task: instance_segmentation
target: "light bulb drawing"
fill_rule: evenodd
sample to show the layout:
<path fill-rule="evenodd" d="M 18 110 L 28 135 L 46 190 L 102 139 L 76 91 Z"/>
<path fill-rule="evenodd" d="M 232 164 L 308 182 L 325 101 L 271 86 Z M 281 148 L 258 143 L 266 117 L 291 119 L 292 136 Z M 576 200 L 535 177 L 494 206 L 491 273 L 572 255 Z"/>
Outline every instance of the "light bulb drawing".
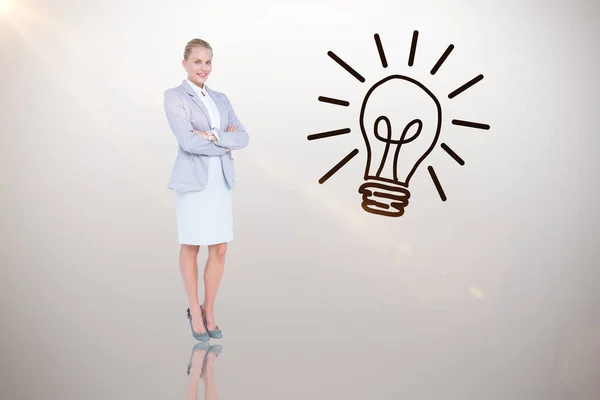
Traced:
<path fill-rule="evenodd" d="M 367 152 L 364 174 L 364 181 L 357 190 L 362 196 L 361 208 L 367 212 L 389 217 L 399 217 L 403 215 L 409 202 L 410 195 L 409 186 L 411 179 L 419 167 L 438 144 L 442 130 L 443 116 L 440 101 L 425 85 L 406 75 L 392 74 L 378 81 L 369 88 L 363 100 L 358 121 Z M 359 153 L 359 149 L 354 149 L 318 180 L 321 185 Z M 366 79 L 330 50 L 329 56 L 361 83 L 365 83 Z M 341 129 L 308 135 L 308 140 L 322 139 L 351 133 L 350 127 Z M 490 130 L 490 125 L 464 120 L 452 119 L 452 125 L 485 130 Z M 428 165 L 427 170 L 442 201 L 448 200 L 432 165 Z M 483 79 L 481 73 L 449 94 L 447 98 L 452 99 Z M 455 47 L 450 44 L 429 73 L 434 76 Z M 418 32 L 414 30 L 408 62 L 409 68 L 414 65 L 418 36 Z M 387 69 L 388 64 L 379 35 L 375 33 L 374 37 L 382 66 Z M 350 105 L 349 101 L 323 96 L 318 96 L 320 102 L 346 107 Z M 466 164 L 445 142 L 439 146 L 461 166 Z"/>
<path fill-rule="evenodd" d="M 418 166 L 433 149 L 439 137 L 441 127 L 442 113 L 441 106 L 438 100 L 425 86 L 413 79 L 402 75 L 391 75 L 376 83 L 368 92 L 364 99 L 359 118 L 360 126 L 367 150 L 367 160 L 364 176 L 365 182 L 359 187 L 359 191 L 363 196 L 362 206 L 365 211 L 387 216 L 398 216 L 402 215 L 410 197 L 408 187 L 410 180 Z M 414 85 L 428 96 L 433 109 L 433 118 L 414 118 L 398 124 L 398 117 L 402 118 L 406 110 L 398 104 L 394 104 L 390 111 L 396 115 L 379 115 L 378 110 L 369 114 L 369 107 L 378 89 L 383 89 L 384 85 L 395 93 L 405 96 L 408 90 L 403 90 L 404 85 Z M 406 163 L 399 163 L 402 148 L 414 141 L 418 141 L 422 151 L 412 153 L 405 157 Z M 431 126 L 423 125 L 428 119 L 433 120 Z M 406 114 L 414 116 L 419 112 L 413 111 Z M 395 118 L 395 124 L 391 123 L 390 117 Z M 412 93 L 408 96 L 414 96 L 420 93 Z M 429 104 L 420 102 L 418 106 Z M 390 97 L 386 96 L 384 101 Z"/>

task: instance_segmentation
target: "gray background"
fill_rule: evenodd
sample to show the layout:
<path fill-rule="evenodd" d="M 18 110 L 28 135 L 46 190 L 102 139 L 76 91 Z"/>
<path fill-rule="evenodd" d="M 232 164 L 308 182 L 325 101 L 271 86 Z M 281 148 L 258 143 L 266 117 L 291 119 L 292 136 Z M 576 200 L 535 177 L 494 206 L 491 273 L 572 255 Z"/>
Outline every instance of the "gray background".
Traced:
<path fill-rule="evenodd" d="M 8 1 L 0 7 L 1 97 L 1 285 L 0 396 L 4 399 L 184 399 L 188 378 L 185 371 L 193 342 L 185 316 L 187 303 L 179 273 L 173 193 L 166 189 L 177 146 L 162 110 L 163 90 L 178 85 L 185 76 L 180 63 L 185 43 L 196 36 L 209 41 L 216 51 L 209 86 L 227 94 L 251 136 L 250 147 L 235 153 L 238 185 L 234 193 L 235 240 L 229 247 L 224 278 L 216 304 L 217 320 L 225 335 L 215 371 L 218 394 L 224 399 L 596 399 L 600 393 L 600 313 L 598 309 L 598 203 L 599 5 L 597 1 L 303 1 L 152 1 Z M 358 193 L 366 156 L 358 125 L 359 105 L 371 84 L 392 73 L 410 74 L 438 95 L 444 111 L 441 139 L 467 162 L 462 167 L 437 146 L 412 179 L 410 204 L 403 218 L 384 218 L 363 212 Z M 361 152 L 322 186 L 316 181 L 355 147 Z M 362 85 L 326 55 L 331 49 L 367 78 Z M 481 72 L 486 79 L 450 101 L 446 95 Z M 350 127 L 352 134 L 308 142 L 308 134 Z M 453 117 L 491 124 L 489 132 L 450 125 Z M 425 166 L 435 167 L 449 200 L 441 202 Z M 435 77 L 428 72 L 449 44 L 457 46 Z M 390 67 L 382 69 L 372 36 L 380 33 Z M 414 67 L 407 67 L 412 31 L 420 32 Z M 350 100 L 348 109 L 317 102 L 320 95 Z"/>

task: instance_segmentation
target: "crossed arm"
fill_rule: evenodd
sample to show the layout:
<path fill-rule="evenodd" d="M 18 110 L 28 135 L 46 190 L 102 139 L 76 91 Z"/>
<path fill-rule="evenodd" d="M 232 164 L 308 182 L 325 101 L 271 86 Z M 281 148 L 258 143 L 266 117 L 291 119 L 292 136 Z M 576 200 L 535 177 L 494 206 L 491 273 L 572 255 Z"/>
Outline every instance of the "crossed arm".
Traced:
<path fill-rule="evenodd" d="M 181 99 L 176 91 L 168 90 L 164 94 L 164 107 L 169 125 L 178 142 L 185 151 L 192 153 L 210 156 L 219 156 L 224 154 L 231 149 L 235 150 L 243 148 L 247 146 L 249 141 L 249 137 L 243 126 L 235 114 L 229 101 L 225 96 L 225 102 L 227 107 L 228 127 L 225 134 L 219 129 L 215 129 L 216 135 L 198 130 L 194 130 L 191 121 L 186 113 Z"/>

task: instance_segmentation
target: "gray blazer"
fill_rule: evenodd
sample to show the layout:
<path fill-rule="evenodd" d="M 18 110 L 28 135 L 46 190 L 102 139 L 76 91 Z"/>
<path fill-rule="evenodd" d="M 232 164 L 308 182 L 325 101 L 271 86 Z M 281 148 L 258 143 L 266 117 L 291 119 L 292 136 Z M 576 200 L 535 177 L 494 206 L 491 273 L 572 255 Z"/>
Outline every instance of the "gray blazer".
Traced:
<path fill-rule="evenodd" d="M 228 99 L 225 94 L 212 90 L 205 85 L 206 90 L 216 104 L 220 114 L 220 126 L 215 129 L 219 137 L 218 142 L 212 142 L 195 133 L 194 129 L 208 132 L 211 128 L 207 110 L 187 81 L 183 80 L 180 86 L 168 89 L 164 93 L 164 108 L 169 125 L 178 142 L 178 150 L 168 187 L 169 189 L 179 191 L 196 191 L 201 190 L 207 185 L 209 157 L 220 157 L 226 181 L 231 189 L 235 186 L 235 179 L 234 160 L 231 151 L 241 149 L 247 146 L 249 142 L 249 137 L 244 127 L 237 117 Z M 236 132 L 226 132 L 227 127 L 235 123 L 237 127 Z"/>

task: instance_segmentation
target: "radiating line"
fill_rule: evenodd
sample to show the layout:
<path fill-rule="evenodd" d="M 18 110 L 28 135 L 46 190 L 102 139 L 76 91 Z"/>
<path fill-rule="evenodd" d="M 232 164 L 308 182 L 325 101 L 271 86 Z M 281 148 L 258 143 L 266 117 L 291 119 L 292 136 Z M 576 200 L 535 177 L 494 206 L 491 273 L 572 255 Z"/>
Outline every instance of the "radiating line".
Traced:
<path fill-rule="evenodd" d="M 351 152 L 343 159 L 337 164 L 321 178 L 319 179 L 319 183 L 322 184 L 326 181 L 341 168 L 355 156 L 358 154 L 359 150 L 355 149 Z"/>
<path fill-rule="evenodd" d="M 415 30 L 413 33 L 412 41 L 411 46 L 409 59 L 408 64 L 409 66 L 413 66 L 417 43 L 418 37 L 418 31 Z"/>
<path fill-rule="evenodd" d="M 431 71 L 431 75 L 435 75 L 441 66 L 445 61 L 451 52 L 454 48 L 454 45 L 450 44 L 448 47 L 432 69 Z"/>
<path fill-rule="evenodd" d="M 455 161 L 461 165 L 461 166 L 465 164 L 464 160 L 461 159 L 449 146 L 444 143 L 442 143 L 441 146 Z"/>
<path fill-rule="evenodd" d="M 485 77 L 481 74 L 480 74 L 451 93 L 447 96 L 451 99 L 453 98 L 464 91 L 483 79 Z"/>
<path fill-rule="evenodd" d="M 442 200 L 442 201 L 446 201 L 447 199 L 442 187 L 432 166 L 428 166 L 428 170 L 437 190 L 439 195 Z"/>
<path fill-rule="evenodd" d="M 343 128 L 345 129 L 334 130 L 316 134 L 312 134 L 308 136 L 308 140 L 312 140 L 330 137 L 349 133 L 352 131 L 348 128 Z"/>
<path fill-rule="evenodd" d="M 490 129 L 490 125 L 479 123 L 468 121 L 452 119 L 452 124 L 456 125 L 469 127 L 473 128 L 489 130 Z"/>
<path fill-rule="evenodd" d="M 381 61 L 383 67 L 386 68 L 388 66 L 385 54 L 382 45 L 379 34 L 375 34 L 374 36 L 378 51 Z"/>
<path fill-rule="evenodd" d="M 344 106 L 348 107 L 350 103 L 348 101 L 331 98 L 323 96 L 319 96 L 318 99 L 319 101 L 332 104 Z"/>
<path fill-rule="evenodd" d="M 365 83 L 365 78 L 363 77 L 356 71 L 346 63 L 342 60 L 334 53 L 332 51 L 328 51 L 328 55 L 341 66 L 345 69 L 357 79 L 361 82 Z"/>

